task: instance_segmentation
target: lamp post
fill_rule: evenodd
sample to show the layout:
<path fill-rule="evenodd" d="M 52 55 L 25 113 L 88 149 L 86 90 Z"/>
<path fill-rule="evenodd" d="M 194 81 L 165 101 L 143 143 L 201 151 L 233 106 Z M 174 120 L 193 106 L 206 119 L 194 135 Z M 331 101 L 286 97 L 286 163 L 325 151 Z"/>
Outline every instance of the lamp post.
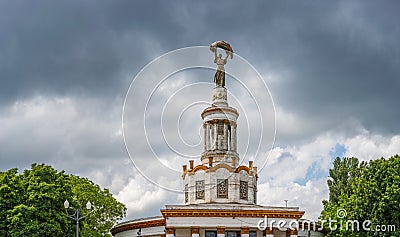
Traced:
<path fill-rule="evenodd" d="M 67 216 L 72 219 L 76 221 L 76 237 L 79 237 L 79 222 L 80 220 L 85 218 L 86 216 L 81 215 L 78 208 L 75 209 L 73 214 L 70 214 L 68 211 L 70 205 L 68 201 L 69 200 L 65 200 L 64 205 L 66 212 Z M 90 210 L 91 208 L 91 204 L 89 200 L 86 205 L 86 209 Z"/>

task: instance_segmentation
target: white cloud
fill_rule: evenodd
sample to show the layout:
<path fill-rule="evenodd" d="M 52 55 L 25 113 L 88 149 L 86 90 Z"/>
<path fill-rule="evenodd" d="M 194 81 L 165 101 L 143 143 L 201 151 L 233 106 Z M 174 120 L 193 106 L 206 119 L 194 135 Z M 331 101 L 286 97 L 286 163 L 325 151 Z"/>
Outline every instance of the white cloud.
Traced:
<path fill-rule="evenodd" d="M 400 154 L 400 135 L 389 137 L 377 134 L 372 134 L 368 132 L 367 133 L 361 134 L 351 138 L 346 139 L 345 144 L 346 151 L 345 156 L 352 157 L 356 157 L 360 159 L 366 161 L 383 157 L 388 157 L 392 156 L 396 154 Z"/>
<path fill-rule="evenodd" d="M 285 206 L 284 200 L 288 200 L 288 207 L 300 207 L 300 211 L 305 211 L 304 219 L 305 218 L 316 220 L 320 214 L 322 207 L 322 200 L 328 197 L 328 189 L 326 184 L 326 180 L 321 179 L 319 180 L 308 180 L 305 186 L 292 182 L 288 182 L 283 185 L 278 183 L 278 185 L 273 182 L 259 184 L 258 189 L 258 202 L 260 205 L 273 206 Z"/>
<path fill-rule="evenodd" d="M 158 215 L 162 214 L 159 211 L 162 207 L 163 204 L 172 203 L 172 204 L 181 203 L 180 196 L 176 193 L 171 192 L 157 186 L 144 179 L 141 175 L 137 175 L 130 179 L 127 185 L 120 191 L 116 197 L 118 200 L 125 204 L 128 210 L 127 213 L 127 219 L 134 218 Z"/>

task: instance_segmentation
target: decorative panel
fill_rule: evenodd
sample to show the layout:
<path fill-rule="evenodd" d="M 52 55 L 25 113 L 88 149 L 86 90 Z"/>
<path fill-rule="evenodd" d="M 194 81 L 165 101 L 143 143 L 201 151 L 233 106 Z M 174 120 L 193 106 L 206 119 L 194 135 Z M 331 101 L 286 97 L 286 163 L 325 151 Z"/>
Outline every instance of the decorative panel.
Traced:
<path fill-rule="evenodd" d="M 186 184 L 184 189 L 185 197 L 185 203 L 188 203 L 189 201 L 188 185 L 189 184 Z"/>
<path fill-rule="evenodd" d="M 218 179 L 217 182 L 217 198 L 228 198 L 228 179 Z"/>
<path fill-rule="evenodd" d="M 196 181 L 196 199 L 205 199 L 205 185 L 204 180 L 200 180 L 202 181 Z"/>
<path fill-rule="evenodd" d="M 240 199 L 247 200 L 248 200 L 248 182 L 246 181 L 240 181 Z"/>

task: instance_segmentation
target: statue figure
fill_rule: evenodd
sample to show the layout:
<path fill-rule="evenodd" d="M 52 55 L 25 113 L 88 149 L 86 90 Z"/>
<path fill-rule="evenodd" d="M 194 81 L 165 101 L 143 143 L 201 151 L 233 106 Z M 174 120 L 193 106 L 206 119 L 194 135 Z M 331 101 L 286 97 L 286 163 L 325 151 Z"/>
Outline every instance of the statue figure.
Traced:
<path fill-rule="evenodd" d="M 221 87 L 225 87 L 225 71 L 224 66 L 227 62 L 228 57 L 231 56 L 232 59 L 233 57 L 233 51 L 229 43 L 228 43 L 224 41 L 216 41 L 210 45 L 210 50 L 214 52 L 214 63 L 218 64 L 217 65 L 217 69 L 216 72 L 214 76 L 214 81 L 216 85 Z M 217 55 L 217 48 L 220 48 L 226 51 L 226 57 L 222 59 L 222 54 Z"/>

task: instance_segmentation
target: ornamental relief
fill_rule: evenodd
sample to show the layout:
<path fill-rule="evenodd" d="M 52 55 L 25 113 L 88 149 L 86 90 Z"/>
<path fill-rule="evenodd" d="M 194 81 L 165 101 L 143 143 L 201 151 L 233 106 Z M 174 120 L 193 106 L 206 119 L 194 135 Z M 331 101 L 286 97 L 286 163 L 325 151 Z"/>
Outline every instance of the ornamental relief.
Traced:
<path fill-rule="evenodd" d="M 248 182 L 246 181 L 240 181 L 240 199 L 244 200 L 248 200 Z"/>
<path fill-rule="evenodd" d="M 215 94 L 213 94 L 213 100 L 220 99 L 228 100 L 227 99 L 227 95 L 228 94 L 219 92 Z"/>
<path fill-rule="evenodd" d="M 205 199 L 205 185 L 204 180 L 200 180 L 202 181 L 196 181 L 196 199 Z"/>
<path fill-rule="evenodd" d="M 217 198 L 228 198 L 228 179 L 218 179 L 217 182 Z"/>

